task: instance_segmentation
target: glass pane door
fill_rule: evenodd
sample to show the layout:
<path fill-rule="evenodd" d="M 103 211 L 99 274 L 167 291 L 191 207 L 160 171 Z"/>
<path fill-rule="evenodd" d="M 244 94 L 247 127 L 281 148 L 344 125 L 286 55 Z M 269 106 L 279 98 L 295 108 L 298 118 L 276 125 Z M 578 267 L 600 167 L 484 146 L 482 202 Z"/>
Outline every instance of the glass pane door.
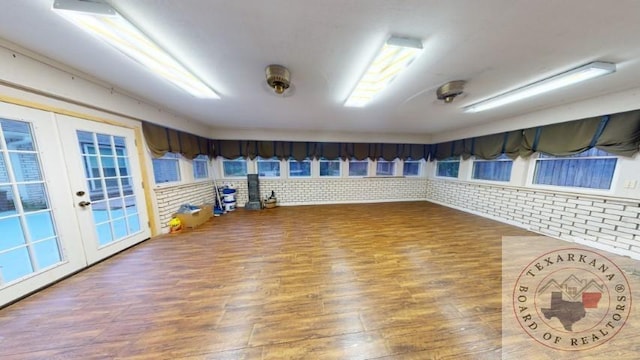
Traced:
<path fill-rule="evenodd" d="M 77 219 L 73 214 L 66 167 L 61 150 L 55 122 L 50 113 L 38 110 L 0 102 L 0 307 L 70 274 L 87 265 Z"/>
<path fill-rule="evenodd" d="M 135 134 L 132 129 L 101 123 L 86 121 L 61 115 L 57 117 L 64 154 L 68 165 L 71 190 L 74 195 L 75 211 L 80 225 L 87 261 L 93 263 L 150 237 L 149 229 L 137 150 L 135 143 Z"/>
<path fill-rule="evenodd" d="M 49 190 L 43 176 L 41 161 L 32 129 L 32 125 L 27 122 L 5 119 L 0 119 L 0 235 L 0 286 L 11 283 L 60 263 L 64 260 L 48 194 Z"/>
<path fill-rule="evenodd" d="M 150 237 L 139 162 L 133 129 L 93 122 L 0 102 L 0 307 L 102 259 Z"/>
<path fill-rule="evenodd" d="M 129 150 L 123 137 L 77 130 L 76 133 L 83 162 L 91 210 L 96 227 L 97 236 L 99 247 L 123 239 L 130 235 L 141 231 L 139 211 L 133 191 L 129 157 Z"/>

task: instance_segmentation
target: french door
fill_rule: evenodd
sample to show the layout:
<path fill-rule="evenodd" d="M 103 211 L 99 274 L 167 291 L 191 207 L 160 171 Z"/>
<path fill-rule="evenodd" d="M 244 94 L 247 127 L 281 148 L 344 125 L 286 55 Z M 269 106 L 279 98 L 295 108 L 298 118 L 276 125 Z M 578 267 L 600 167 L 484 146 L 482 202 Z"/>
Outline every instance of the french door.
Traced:
<path fill-rule="evenodd" d="M 18 298 L 149 237 L 148 219 L 142 190 L 133 130 L 86 121 L 0 102 L 0 306 Z"/>
<path fill-rule="evenodd" d="M 144 198 L 134 133 L 132 129 L 94 122 L 85 121 L 70 117 L 59 115 L 57 121 L 60 132 L 61 143 L 67 163 L 75 213 L 81 225 L 80 230 L 88 264 L 91 264 L 150 237 L 150 231 Z"/>

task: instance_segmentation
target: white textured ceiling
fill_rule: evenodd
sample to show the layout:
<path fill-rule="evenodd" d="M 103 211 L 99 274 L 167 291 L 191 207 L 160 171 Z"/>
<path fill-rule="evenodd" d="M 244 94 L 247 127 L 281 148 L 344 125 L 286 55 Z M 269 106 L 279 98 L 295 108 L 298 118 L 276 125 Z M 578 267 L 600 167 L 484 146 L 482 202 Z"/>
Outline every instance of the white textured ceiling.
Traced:
<path fill-rule="evenodd" d="M 618 0 L 614 2 L 587 0 L 481 0 L 320 0 L 234 0 L 111 0 L 111 4 L 171 53 L 219 93 L 221 100 L 196 99 L 151 74 L 116 51 L 79 30 L 51 11 L 52 0 L 0 0 L 0 37 L 92 76 L 178 114 L 214 127 L 252 129 L 424 134 L 455 130 L 640 86 L 640 45 L 640 0 Z M 376 51 L 390 34 L 424 38 L 424 53 L 367 108 L 346 108 L 341 105 Z M 618 62 L 618 72 L 613 75 L 498 109 L 475 114 L 463 114 L 461 106 L 595 60 Z M 264 67 L 274 62 L 290 68 L 295 91 L 290 97 L 278 97 L 266 90 L 264 84 Z M 435 88 L 449 80 L 467 80 L 464 96 L 447 105 L 436 100 Z"/>

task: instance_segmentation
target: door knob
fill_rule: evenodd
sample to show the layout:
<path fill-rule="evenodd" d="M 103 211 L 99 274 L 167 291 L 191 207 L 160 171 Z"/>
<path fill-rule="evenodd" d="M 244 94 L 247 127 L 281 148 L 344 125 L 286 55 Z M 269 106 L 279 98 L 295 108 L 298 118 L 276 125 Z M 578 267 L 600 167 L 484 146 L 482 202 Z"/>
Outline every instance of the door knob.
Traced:
<path fill-rule="evenodd" d="M 91 205 L 91 202 L 87 201 L 82 201 L 78 203 L 79 206 L 84 208 L 85 207 Z"/>

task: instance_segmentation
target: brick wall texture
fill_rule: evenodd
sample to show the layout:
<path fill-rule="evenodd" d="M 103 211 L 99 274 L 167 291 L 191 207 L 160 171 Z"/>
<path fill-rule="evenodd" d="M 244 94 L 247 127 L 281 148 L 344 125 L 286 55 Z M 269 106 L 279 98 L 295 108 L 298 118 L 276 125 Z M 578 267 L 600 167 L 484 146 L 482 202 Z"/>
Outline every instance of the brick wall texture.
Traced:
<path fill-rule="evenodd" d="M 260 194 L 263 199 L 269 196 L 273 190 L 280 205 L 334 204 L 339 203 L 398 201 L 425 200 L 426 183 L 424 178 L 325 178 L 297 179 L 270 179 L 260 178 Z M 242 207 L 247 200 L 247 186 L 246 181 L 232 183 L 238 190 L 238 204 Z"/>
<path fill-rule="evenodd" d="M 158 187 L 155 190 L 160 223 L 162 232 L 168 232 L 168 223 L 172 216 L 179 208 L 183 204 L 189 203 L 194 205 L 209 204 L 215 202 L 213 181 L 203 181 L 184 185 Z"/>
<path fill-rule="evenodd" d="M 640 201 L 617 199 L 579 194 L 574 195 L 570 194 L 511 187 L 434 179 L 427 179 L 426 195 L 428 200 L 512 224 L 540 233 L 570 241 L 582 240 L 593 246 L 629 255 L 635 258 L 640 258 Z"/>

